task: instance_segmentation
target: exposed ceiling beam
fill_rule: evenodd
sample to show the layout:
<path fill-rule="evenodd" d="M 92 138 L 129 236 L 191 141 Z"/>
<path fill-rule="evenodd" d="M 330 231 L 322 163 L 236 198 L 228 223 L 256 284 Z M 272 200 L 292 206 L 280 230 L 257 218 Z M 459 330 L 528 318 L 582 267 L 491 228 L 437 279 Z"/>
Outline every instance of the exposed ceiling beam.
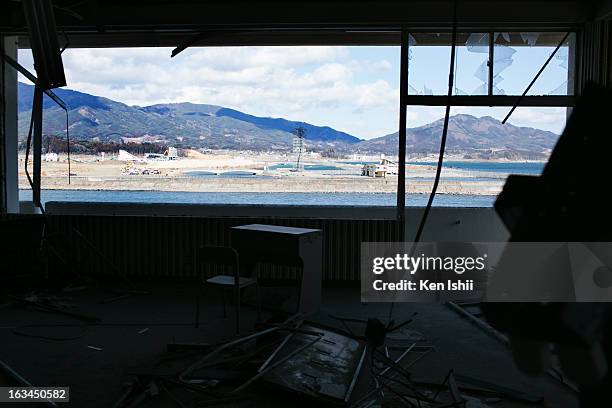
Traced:
<path fill-rule="evenodd" d="M 598 19 L 608 19 L 608 20 L 612 19 L 612 0 L 600 0 L 597 5 L 595 13 L 595 17 Z"/>
<path fill-rule="evenodd" d="M 389 31 L 407 28 L 418 30 L 442 30 L 451 29 L 452 0 L 295 0 L 291 1 L 269 0 L 262 1 L 244 0 L 205 1 L 175 0 L 134 0 L 129 2 L 116 0 L 55 0 L 57 24 L 70 36 L 72 47 L 163 46 L 174 46 L 197 33 L 208 32 L 197 45 L 218 45 L 345 44 L 360 43 L 378 45 L 399 43 L 398 35 Z M 579 0 L 458 0 L 459 29 L 550 29 L 564 30 L 574 27 L 591 18 L 593 6 L 591 1 Z M 0 32 L 25 35 L 25 25 L 17 2 L 9 2 L 6 13 L 0 14 Z M 23 38 L 19 46 L 27 46 L 27 39 Z"/>

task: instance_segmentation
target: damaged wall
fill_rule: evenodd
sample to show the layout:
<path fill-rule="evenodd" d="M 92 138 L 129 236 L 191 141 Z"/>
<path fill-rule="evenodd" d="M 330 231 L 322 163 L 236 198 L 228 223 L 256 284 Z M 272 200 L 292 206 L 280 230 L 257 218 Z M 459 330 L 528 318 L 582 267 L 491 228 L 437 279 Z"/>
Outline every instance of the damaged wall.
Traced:
<path fill-rule="evenodd" d="M 586 84 L 591 81 L 602 84 L 609 87 L 612 86 L 612 22 L 609 20 L 597 20 L 585 24 L 584 29 L 580 34 L 580 50 L 577 80 L 579 84 L 579 88 L 583 89 Z"/>

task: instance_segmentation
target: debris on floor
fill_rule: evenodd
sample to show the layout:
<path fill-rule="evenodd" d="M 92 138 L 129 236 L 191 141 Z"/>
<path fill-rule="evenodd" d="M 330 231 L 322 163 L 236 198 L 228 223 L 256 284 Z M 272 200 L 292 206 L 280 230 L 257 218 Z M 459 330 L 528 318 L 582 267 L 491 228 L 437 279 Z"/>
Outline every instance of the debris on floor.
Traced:
<path fill-rule="evenodd" d="M 46 296 L 35 294 L 29 294 L 22 296 L 9 296 L 15 306 L 23 308 L 58 314 L 68 316 L 87 323 L 97 323 L 102 321 L 102 319 L 98 317 L 89 315 L 74 311 L 74 305 L 65 302 L 66 298 L 61 298 L 54 296 Z"/>
<path fill-rule="evenodd" d="M 131 378 L 114 406 L 118 408 L 138 406 L 164 406 L 167 402 L 180 407 L 203 406 L 314 406 L 329 406 L 357 408 L 405 406 L 423 408 L 459 407 L 480 408 L 503 406 L 505 401 L 515 401 L 532 405 L 543 403 L 542 397 L 501 385 L 485 381 L 449 370 L 445 377 L 436 382 L 419 380 L 419 372 L 414 369 L 415 364 L 435 352 L 435 347 L 424 343 L 425 336 L 406 327 L 412 319 L 397 325 L 385 325 L 379 319 L 353 320 L 350 324 L 365 326 L 360 330 L 345 323 L 341 329 L 303 320 L 299 315 L 256 325 L 258 331 L 226 342 L 211 344 L 187 343 L 170 343 L 158 362 L 151 366 L 128 372 Z M 405 347 L 406 339 L 416 340 Z M 340 322 L 346 318 L 333 317 Z"/>

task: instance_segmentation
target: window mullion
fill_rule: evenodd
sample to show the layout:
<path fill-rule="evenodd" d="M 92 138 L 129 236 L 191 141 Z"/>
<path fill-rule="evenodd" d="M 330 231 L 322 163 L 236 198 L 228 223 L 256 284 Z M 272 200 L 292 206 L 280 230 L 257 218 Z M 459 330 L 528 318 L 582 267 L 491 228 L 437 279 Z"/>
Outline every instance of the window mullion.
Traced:
<path fill-rule="evenodd" d="M 488 76 L 488 96 L 493 96 L 494 68 L 494 32 L 489 32 L 489 53 Z"/>

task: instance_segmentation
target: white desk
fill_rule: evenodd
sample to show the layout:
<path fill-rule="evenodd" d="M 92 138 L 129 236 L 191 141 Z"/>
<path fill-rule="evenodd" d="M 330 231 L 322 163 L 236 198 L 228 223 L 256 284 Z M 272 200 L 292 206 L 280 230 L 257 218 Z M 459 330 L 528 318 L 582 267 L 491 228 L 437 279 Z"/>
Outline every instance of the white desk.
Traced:
<path fill-rule="evenodd" d="M 233 227 L 231 232 L 232 244 L 239 254 L 241 266 L 250 270 L 258 260 L 269 259 L 273 261 L 276 256 L 280 259 L 290 257 L 296 257 L 302 260 L 303 268 L 301 287 L 301 294 L 299 310 L 305 315 L 313 314 L 319 311 L 321 300 L 322 268 L 322 231 L 318 229 L 299 228 L 258 224 L 251 224 Z"/>

